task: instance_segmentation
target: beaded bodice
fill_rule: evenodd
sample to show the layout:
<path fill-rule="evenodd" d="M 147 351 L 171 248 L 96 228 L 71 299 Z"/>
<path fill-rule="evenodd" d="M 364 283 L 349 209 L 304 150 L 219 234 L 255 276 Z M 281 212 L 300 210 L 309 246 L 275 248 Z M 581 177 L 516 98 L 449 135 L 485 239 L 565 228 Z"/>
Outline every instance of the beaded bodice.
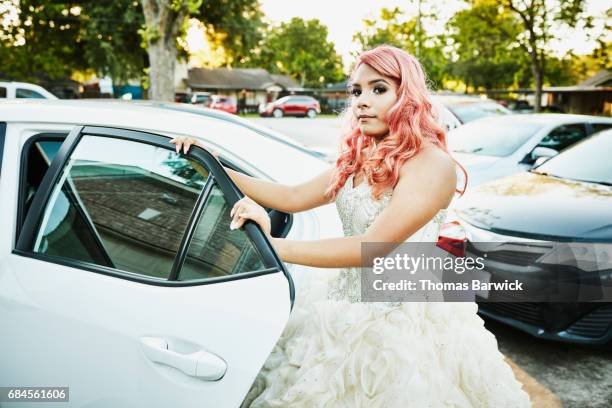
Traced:
<path fill-rule="evenodd" d="M 364 179 L 356 188 L 353 184 L 353 175 L 350 175 L 344 185 L 338 192 L 336 199 L 336 204 L 345 236 L 351 236 L 364 233 L 382 211 L 388 204 L 392 195 L 391 191 L 387 192 L 378 200 L 373 199 L 371 186 Z M 360 278 L 360 268 L 356 267 L 342 269 L 336 278 L 331 281 L 328 292 L 328 298 L 339 300 L 347 299 L 351 302 L 359 302 L 361 297 Z M 426 224 L 414 234 L 408 238 L 407 242 L 435 242 L 438 238 L 440 227 L 446 216 L 446 210 L 442 209 Z"/>

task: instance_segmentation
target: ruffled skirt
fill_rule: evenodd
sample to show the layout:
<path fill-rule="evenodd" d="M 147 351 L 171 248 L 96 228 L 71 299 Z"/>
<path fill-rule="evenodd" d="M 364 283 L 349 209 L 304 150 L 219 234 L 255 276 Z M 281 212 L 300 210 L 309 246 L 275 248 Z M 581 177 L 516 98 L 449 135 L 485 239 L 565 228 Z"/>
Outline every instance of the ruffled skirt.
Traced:
<path fill-rule="evenodd" d="M 263 367 L 242 406 L 252 408 L 275 407 L 341 408 L 472 407 L 530 407 L 529 398 L 499 351 L 495 337 L 486 329 L 474 303 L 404 303 L 399 306 L 389 306 L 378 303 L 353 303 L 328 299 L 314 294 L 312 290 L 298 298 L 285 331 Z"/>

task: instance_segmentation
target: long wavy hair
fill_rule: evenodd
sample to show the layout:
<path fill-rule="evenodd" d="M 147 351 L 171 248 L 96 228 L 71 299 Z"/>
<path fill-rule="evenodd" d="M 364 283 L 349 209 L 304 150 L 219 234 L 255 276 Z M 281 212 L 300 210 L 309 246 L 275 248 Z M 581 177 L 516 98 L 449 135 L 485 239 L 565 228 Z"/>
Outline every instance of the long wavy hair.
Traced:
<path fill-rule="evenodd" d="M 366 64 L 380 74 L 395 80 L 397 85 L 397 101 L 390 109 L 385 118 L 389 127 L 389 133 L 376 145 L 373 137 L 363 136 L 358 126 L 358 120 L 353 116 L 350 105 L 343 114 L 345 121 L 345 132 L 341 140 L 339 157 L 336 161 L 334 174 L 326 192 L 327 196 L 334 199 L 350 175 L 358 172 L 363 169 L 366 179 L 373 188 L 373 196 L 378 200 L 385 191 L 393 188 L 398 180 L 401 166 L 420 151 L 424 142 L 429 141 L 448 153 L 445 128 L 437 122 L 438 118 L 431 101 L 425 73 L 419 61 L 407 52 L 392 46 L 382 45 L 360 54 L 349 80 L 349 84 L 355 72 L 362 64 Z M 375 147 L 372 157 L 367 157 L 367 152 Z M 467 175 L 462 166 L 457 163 L 463 172 L 467 183 Z M 465 187 L 457 192 L 464 193 Z"/>

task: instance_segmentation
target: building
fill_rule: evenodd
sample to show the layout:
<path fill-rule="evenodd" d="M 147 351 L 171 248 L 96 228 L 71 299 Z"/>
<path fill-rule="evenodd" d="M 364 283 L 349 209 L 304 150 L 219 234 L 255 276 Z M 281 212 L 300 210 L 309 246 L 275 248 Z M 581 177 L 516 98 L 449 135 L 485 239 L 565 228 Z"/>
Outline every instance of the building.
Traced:
<path fill-rule="evenodd" d="M 564 86 L 544 87 L 542 93 L 542 106 L 552 108 L 556 111 L 569 113 L 595 115 L 612 116 L 612 71 L 608 70 L 602 70 L 593 76 L 576 85 L 570 86 Z M 522 99 L 532 99 L 535 92 L 533 89 L 517 89 L 515 90 L 490 90 L 486 91 L 487 95 L 495 99 L 512 94 L 522 95 Z"/>
<path fill-rule="evenodd" d="M 304 89 L 291 77 L 283 75 L 272 75 L 267 70 L 260 68 L 218 68 L 214 69 L 196 68 L 187 69 L 187 75 L 177 85 L 177 91 L 182 91 L 188 93 L 199 91 L 225 95 L 236 100 L 240 112 L 256 112 L 259 104 L 270 102 L 281 96 L 297 93 L 303 93 Z"/>

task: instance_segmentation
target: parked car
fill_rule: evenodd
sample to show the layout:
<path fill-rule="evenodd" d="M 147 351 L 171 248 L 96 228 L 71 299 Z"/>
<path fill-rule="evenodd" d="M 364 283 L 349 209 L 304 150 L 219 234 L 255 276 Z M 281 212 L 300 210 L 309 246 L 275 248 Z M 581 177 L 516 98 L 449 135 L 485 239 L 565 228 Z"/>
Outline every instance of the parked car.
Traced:
<path fill-rule="evenodd" d="M 190 103 L 196 105 L 201 105 L 209 108 L 212 102 L 212 95 L 208 92 L 193 92 L 190 96 Z"/>
<path fill-rule="evenodd" d="M 212 95 L 210 107 L 211 109 L 215 109 L 227 112 L 233 114 L 237 114 L 237 105 L 234 99 L 227 96 L 219 95 Z"/>
<path fill-rule="evenodd" d="M 612 127 L 612 118 L 581 115 L 555 114 L 527 114 L 523 115 L 509 115 L 486 118 L 464 125 L 448 133 L 448 145 L 455 158 L 466 168 L 468 175 L 468 188 L 508 175 L 519 173 L 532 168 L 538 159 L 552 157 L 562 150 L 598 131 Z"/>
<path fill-rule="evenodd" d="M 281 98 L 273 102 L 260 105 L 259 110 L 260 116 L 265 117 L 271 116 L 278 118 L 285 116 L 302 116 L 312 118 L 316 117 L 321 112 L 319 102 L 314 98 L 310 96 L 300 95 L 289 95 Z"/>
<path fill-rule="evenodd" d="M 177 136 L 200 137 L 220 152 L 223 165 L 254 176 L 289 184 L 302 182 L 329 165 L 300 145 L 283 136 L 226 113 L 179 104 L 139 101 L 31 101 L 24 103 L 0 102 L 0 161 L 0 279 L 0 319 L 2 323 L 0 384 L 70 386 L 70 406 L 238 407 L 280 335 L 290 314 L 296 290 L 309 276 L 328 277 L 331 271 L 282 263 L 259 226 L 251 222 L 236 231 L 229 228 L 231 207 L 242 195 L 216 159 L 205 150 L 193 146 L 187 155 L 175 153 L 170 139 Z M 329 205 L 293 214 L 271 211 L 272 236 L 314 240 L 343 234 L 334 206 Z"/>
<path fill-rule="evenodd" d="M 0 82 L 0 99 L 20 99 L 24 98 L 43 99 L 58 99 L 55 95 L 38 85 L 29 83 L 19 82 L 14 82 Z"/>
<path fill-rule="evenodd" d="M 561 287 L 579 289 L 589 285 L 597 290 L 607 287 L 607 302 L 518 302 L 514 299 L 491 295 L 487 300 L 479 298 L 479 310 L 481 314 L 540 338 L 584 344 L 601 345 L 612 344 L 612 305 L 609 301 L 612 288 L 612 223 L 612 129 L 597 134 L 566 150 L 534 169 L 485 184 L 470 192 L 456 202 L 454 240 L 458 239 L 456 226 L 460 224 L 469 243 L 499 243 L 486 253 L 487 267 L 491 282 L 517 279 L 527 285 L 537 285 L 552 296 L 561 294 Z M 572 253 L 577 262 L 553 253 L 563 243 L 582 246 Z M 578 299 L 579 293 L 567 292 L 571 295 Z"/>
<path fill-rule="evenodd" d="M 484 117 L 504 115 L 508 115 L 512 113 L 511 111 L 495 101 L 474 96 L 440 95 L 432 95 L 432 99 L 444 105 L 457 119 L 462 124 L 464 124 Z"/>

